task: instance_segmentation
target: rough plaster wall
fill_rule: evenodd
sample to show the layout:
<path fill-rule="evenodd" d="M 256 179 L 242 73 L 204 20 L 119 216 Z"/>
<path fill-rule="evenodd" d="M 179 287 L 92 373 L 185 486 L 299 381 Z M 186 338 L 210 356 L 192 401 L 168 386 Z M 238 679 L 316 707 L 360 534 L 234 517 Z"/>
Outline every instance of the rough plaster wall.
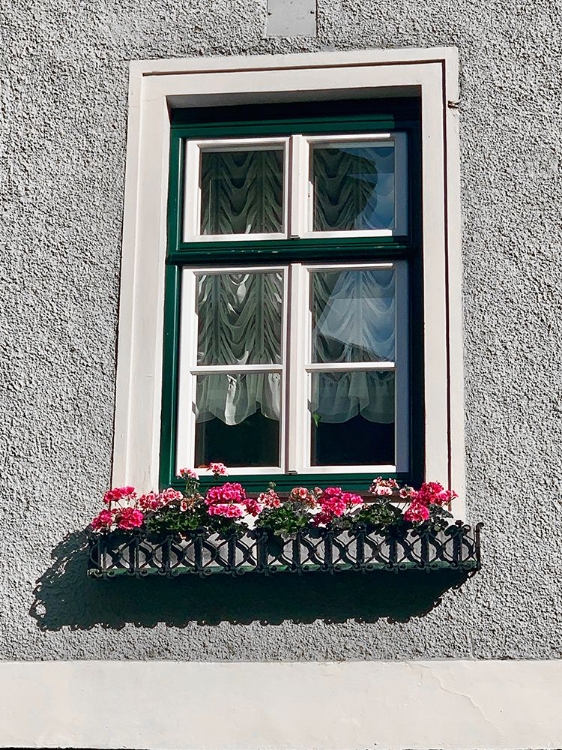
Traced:
<path fill-rule="evenodd" d="M 153 658 L 194 659 L 338 659 L 468 657 L 481 658 L 560 657 L 562 648 L 561 532 L 558 490 L 562 473 L 557 448 L 561 441 L 560 282 L 562 277 L 560 211 L 562 8 L 549 0 L 488 0 L 318 0 L 318 37 L 297 39 L 265 38 L 266 0 L 41 0 L 4 0 L 0 14 L 0 189 L 1 305 L 0 310 L 1 424 L 1 657 L 9 659 Z M 92 515 L 109 480 L 129 59 L 456 44 L 461 56 L 461 87 L 468 502 L 470 518 L 485 521 L 484 570 L 455 591 L 453 577 L 344 577 L 273 581 L 117 581 L 107 584 L 86 580 L 79 534 Z"/>

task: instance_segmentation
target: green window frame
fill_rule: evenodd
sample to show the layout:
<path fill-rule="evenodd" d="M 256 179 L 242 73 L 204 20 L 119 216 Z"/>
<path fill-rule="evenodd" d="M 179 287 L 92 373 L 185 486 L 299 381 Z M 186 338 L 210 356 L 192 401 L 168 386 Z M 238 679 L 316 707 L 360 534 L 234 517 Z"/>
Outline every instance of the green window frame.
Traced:
<path fill-rule="evenodd" d="M 409 345 L 409 466 L 407 471 L 380 473 L 411 483 L 422 482 L 424 461 L 423 364 L 423 332 L 421 190 L 421 132 L 420 99 L 413 97 L 295 104 L 175 110 L 171 114 L 170 155 L 164 321 L 163 375 L 159 479 L 161 486 L 182 486 L 176 475 L 176 448 L 182 267 L 187 266 L 225 266 L 242 263 L 261 266 L 295 262 L 360 262 L 406 261 L 408 267 Z M 299 238 L 254 240 L 243 238 L 234 242 L 214 241 L 184 241 L 183 220 L 186 142 L 197 139 L 285 137 L 298 133 L 304 135 L 364 135 L 395 131 L 407 134 L 408 230 L 404 236 Z M 260 491 L 272 480 L 280 492 L 285 491 L 296 484 L 324 486 L 337 484 L 356 491 L 367 490 L 373 475 L 342 470 L 336 474 L 284 474 L 235 476 L 250 491 Z"/>

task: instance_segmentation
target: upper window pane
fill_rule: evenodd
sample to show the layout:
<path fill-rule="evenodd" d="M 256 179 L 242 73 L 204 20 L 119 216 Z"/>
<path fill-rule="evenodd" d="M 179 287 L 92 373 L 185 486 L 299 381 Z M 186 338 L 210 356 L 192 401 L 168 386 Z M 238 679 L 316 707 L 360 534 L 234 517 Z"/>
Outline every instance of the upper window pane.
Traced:
<path fill-rule="evenodd" d="M 284 169 L 283 162 L 284 154 L 282 146 L 269 146 L 265 148 L 238 148 L 214 150 L 202 150 L 201 155 L 201 235 L 235 235 L 283 233 L 283 199 Z"/>
<path fill-rule="evenodd" d="M 312 222 L 312 231 L 357 231 L 392 230 L 396 229 L 395 164 L 395 144 L 391 140 L 380 143 L 358 142 L 336 142 L 311 144 Z"/>

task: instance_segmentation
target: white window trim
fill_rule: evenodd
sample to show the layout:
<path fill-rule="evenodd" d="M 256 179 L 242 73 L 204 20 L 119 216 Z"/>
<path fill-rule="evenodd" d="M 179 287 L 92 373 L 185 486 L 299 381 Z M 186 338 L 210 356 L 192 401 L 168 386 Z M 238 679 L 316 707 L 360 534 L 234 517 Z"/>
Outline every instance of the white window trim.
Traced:
<path fill-rule="evenodd" d="M 113 484 L 133 483 L 142 492 L 158 485 L 162 374 L 163 324 L 170 124 L 169 108 L 360 98 L 420 94 L 422 118 L 422 164 L 425 326 L 424 347 L 425 375 L 425 478 L 441 482 L 464 495 L 464 412 L 463 399 L 458 112 L 448 104 L 458 100 L 458 57 L 456 48 L 379 50 L 285 55 L 144 61 L 131 63 L 116 396 Z M 463 500 L 455 506 L 455 513 L 463 514 Z"/>

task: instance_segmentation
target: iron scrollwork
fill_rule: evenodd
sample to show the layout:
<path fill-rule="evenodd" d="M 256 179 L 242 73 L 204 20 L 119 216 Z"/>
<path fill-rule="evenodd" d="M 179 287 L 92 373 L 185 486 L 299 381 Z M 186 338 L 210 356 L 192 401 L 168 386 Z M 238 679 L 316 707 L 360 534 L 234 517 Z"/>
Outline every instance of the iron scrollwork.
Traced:
<path fill-rule="evenodd" d="M 127 534 L 112 533 L 91 535 L 89 539 L 89 555 L 88 574 L 93 577 L 106 578 L 122 575 L 142 577 L 152 574 L 170 577 L 186 574 L 205 576 L 216 573 L 243 574 L 249 572 L 258 572 L 268 575 L 280 572 L 308 573 L 314 571 L 334 572 L 345 570 L 365 572 L 375 570 L 425 570 L 452 569 L 473 572 L 481 568 L 480 537 L 481 523 L 473 527 L 458 522 L 438 532 L 424 527 L 406 529 L 394 526 L 383 531 L 360 528 L 352 531 L 319 529 L 299 533 L 283 538 L 262 529 L 224 536 L 203 530 L 185 535 L 154 536 L 143 532 Z"/>

